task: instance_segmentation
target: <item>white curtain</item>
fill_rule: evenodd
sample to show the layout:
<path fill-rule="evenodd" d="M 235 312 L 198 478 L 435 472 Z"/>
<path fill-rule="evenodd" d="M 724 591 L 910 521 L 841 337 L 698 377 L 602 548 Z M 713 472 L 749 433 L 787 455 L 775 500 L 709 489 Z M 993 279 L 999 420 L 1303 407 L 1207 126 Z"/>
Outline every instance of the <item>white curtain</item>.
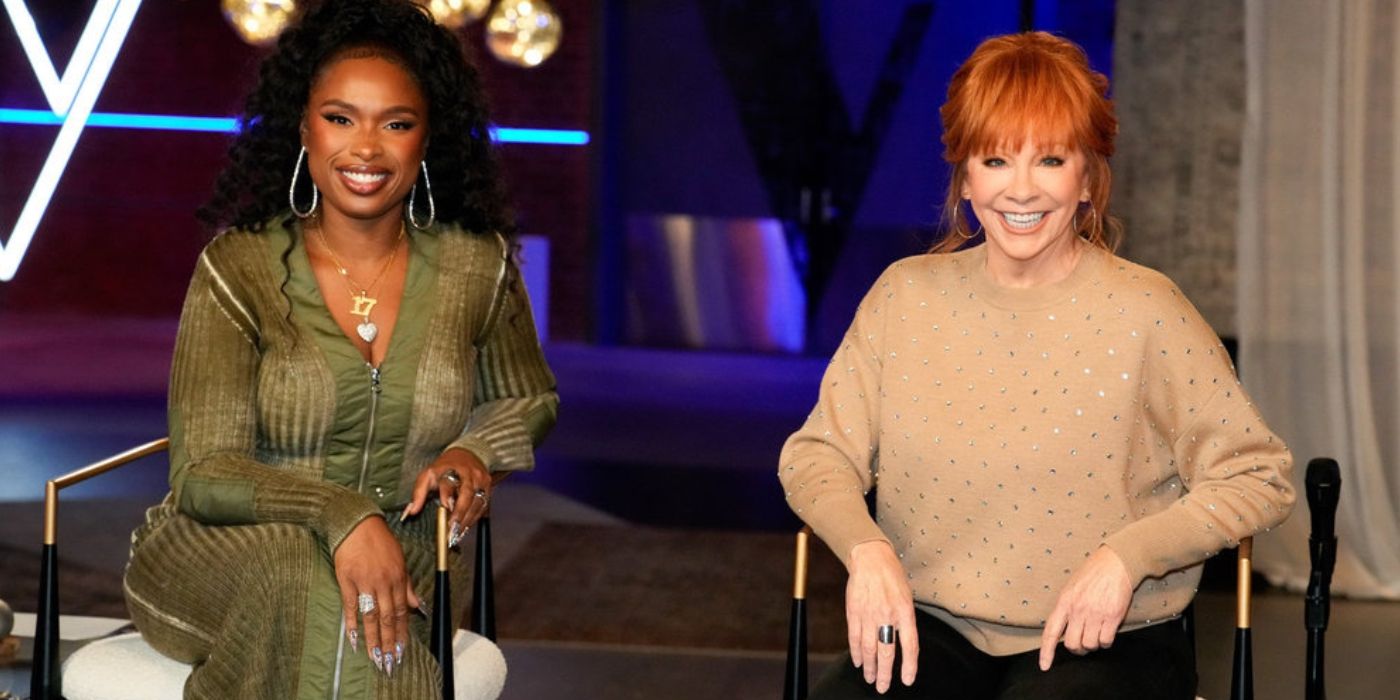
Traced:
<path fill-rule="evenodd" d="M 1294 516 L 1275 533 L 1259 538 L 1255 563 L 1270 580 L 1296 588 L 1305 587 L 1309 568 L 1307 545 L 1309 514 L 1303 496 L 1303 477 L 1309 457 L 1332 456 L 1341 463 L 1343 483 L 1337 522 L 1341 548 L 1333 590 L 1350 596 L 1400 598 L 1400 309 L 1400 60 L 1400 0 L 1246 0 L 1246 123 L 1242 161 L 1238 303 L 1242 377 L 1271 425 L 1288 440 L 1296 456 L 1300 504 Z"/>

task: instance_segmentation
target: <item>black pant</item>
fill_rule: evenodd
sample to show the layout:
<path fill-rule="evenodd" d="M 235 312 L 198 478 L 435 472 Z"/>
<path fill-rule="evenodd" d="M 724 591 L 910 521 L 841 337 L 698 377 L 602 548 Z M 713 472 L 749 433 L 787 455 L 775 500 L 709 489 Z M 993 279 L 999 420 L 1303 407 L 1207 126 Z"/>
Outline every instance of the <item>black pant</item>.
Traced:
<path fill-rule="evenodd" d="M 920 649 L 917 679 L 911 688 L 899 681 L 900 657 L 896 650 L 890 689 L 882 696 L 864 680 L 863 671 L 854 667 L 847 653 L 826 672 L 809 695 L 809 700 L 848 700 L 856 698 L 888 698 L 898 700 L 1014 700 L 1027 699 L 1120 700 L 1193 700 L 1197 682 L 1193 645 L 1180 622 L 1172 621 L 1117 635 L 1113 646 L 1078 657 L 1059 646 L 1050 671 L 1039 671 L 1039 649 L 1004 657 L 989 656 L 975 648 L 959 634 L 929 614 L 916 612 Z"/>

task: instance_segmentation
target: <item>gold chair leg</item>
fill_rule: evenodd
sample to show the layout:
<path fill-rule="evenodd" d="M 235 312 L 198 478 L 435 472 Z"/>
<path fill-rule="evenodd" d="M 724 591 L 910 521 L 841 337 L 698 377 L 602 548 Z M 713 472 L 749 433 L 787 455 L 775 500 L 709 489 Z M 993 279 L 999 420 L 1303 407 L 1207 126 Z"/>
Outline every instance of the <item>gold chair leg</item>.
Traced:
<path fill-rule="evenodd" d="M 448 565 L 448 510 L 440 505 L 436 509 L 436 563 L 432 625 L 430 637 L 430 651 L 440 664 L 443 679 L 442 700 L 454 700 L 454 666 L 453 639 L 456 627 L 452 619 L 450 585 Z"/>
<path fill-rule="evenodd" d="M 793 594 L 790 618 L 789 641 L 785 677 L 784 700 L 805 700 L 808 692 L 807 683 L 808 672 L 806 590 L 808 574 L 808 560 L 810 528 L 805 527 L 797 533 Z"/>
<path fill-rule="evenodd" d="M 40 587 L 31 678 L 31 697 L 35 700 L 62 700 L 61 678 L 58 660 L 59 625 L 60 617 L 57 554 L 57 521 L 60 491 L 168 448 L 169 439 L 161 438 L 52 479 L 46 483 L 43 537 L 40 577 Z"/>
<path fill-rule="evenodd" d="M 1237 620 L 1235 636 L 1235 648 L 1231 688 L 1231 700 L 1253 700 L 1252 639 L 1251 628 L 1252 564 L 1252 538 L 1243 538 L 1238 549 L 1237 572 Z"/>

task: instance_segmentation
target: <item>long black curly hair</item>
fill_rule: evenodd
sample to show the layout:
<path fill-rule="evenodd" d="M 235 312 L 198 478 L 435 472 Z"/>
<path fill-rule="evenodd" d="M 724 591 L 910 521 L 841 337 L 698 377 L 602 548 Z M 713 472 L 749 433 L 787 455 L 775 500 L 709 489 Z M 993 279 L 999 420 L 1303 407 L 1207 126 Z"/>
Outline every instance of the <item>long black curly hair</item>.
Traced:
<path fill-rule="evenodd" d="M 312 4 L 294 25 L 282 32 L 274 52 L 261 63 L 258 83 L 246 99 L 240 130 L 228 151 L 229 165 L 219 174 L 211 198 L 197 212 L 198 219 L 215 232 L 231 227 L 260 232 L 270 222 L 289 216 L 287 190 L 300 147 L 299 129 L 313 83 L 328 61 L 347 49 L 364 46 L 390 50 L 416 80 L 429 104 L 429 152 L 426 161 L 432 185 L 438 220 L 477 234 L 515 234 L 490 136 L 487 104 L 478 74 L 455 35 L 435 23 L 425 8 L 408 0 L 325 0 Z"/>

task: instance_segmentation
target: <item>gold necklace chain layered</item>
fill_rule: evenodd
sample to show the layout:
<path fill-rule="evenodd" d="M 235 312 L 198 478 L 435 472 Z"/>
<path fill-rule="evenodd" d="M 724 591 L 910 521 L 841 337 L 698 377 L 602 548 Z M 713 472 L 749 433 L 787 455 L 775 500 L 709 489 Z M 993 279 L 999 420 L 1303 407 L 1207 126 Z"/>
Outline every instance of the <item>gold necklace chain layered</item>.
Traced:
<path fill-rule="evenodd" d="M 356 328 L 357 335 L 367 343 L 372 343 L 378 333 L 378 325 L 370 320 L 370 315 L 378 299 L 370 296 L 370 292 L 375 289 L 395 260 L 401 243 L 406 233 L 406 228 L 402 224 L 391 253 L 369 285 L 361 285 L 350 276 L 347 269 L 331 247 L 322 229 L 318 226 L 314 229 L 319 240 L 335 265 L 338 273 L 345 284 L 352 298 L 351 315 L 362 317 Z"/>

